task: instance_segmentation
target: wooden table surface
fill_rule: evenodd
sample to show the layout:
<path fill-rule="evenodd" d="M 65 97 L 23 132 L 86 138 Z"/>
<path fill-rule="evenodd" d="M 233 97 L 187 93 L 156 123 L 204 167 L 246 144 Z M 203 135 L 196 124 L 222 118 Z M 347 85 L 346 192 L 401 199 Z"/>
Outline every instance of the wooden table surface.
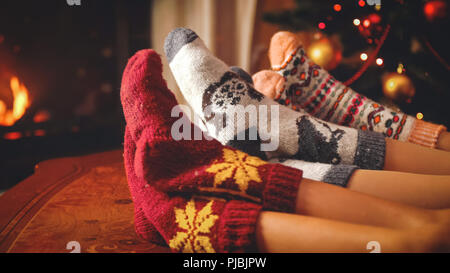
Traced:
<path fill-rule="evenodd" d="M 158 246 L 144 241 L 135 234 L 133 223 L 133 205 L 128 188 L 123 163 L 122 150 L 106 152 L 80 157 L 54 159 L 37 164 L 35 174 L 18 184 L 0 197 L 0 252 L 68 252 L 80 250 L 82 252 L 170 252 L 167 247 Z"/>

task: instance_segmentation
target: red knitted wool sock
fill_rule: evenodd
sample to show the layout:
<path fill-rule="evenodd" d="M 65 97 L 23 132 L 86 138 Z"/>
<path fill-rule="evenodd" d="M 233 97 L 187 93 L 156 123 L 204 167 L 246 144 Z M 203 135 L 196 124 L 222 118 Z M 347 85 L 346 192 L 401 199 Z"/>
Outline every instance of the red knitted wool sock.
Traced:
<path fill-rule="evenodd" d="M 152 243 L 160 245 L 165 245 L 164 239 L 159 233 L 153 225 L 146 217 L 141 207 L 140 207 L 135 204 L 134 215 L 134 221 L 136 234 L 143 239 Z"/>
<path fill-rule="evenodd" d="M 258 212 L 261 207 L 270 210 L 292 212 L 295 208 L 297 191 L 302 174 L 299 170 L 277 164 L 272 164 L 229 147 L 225 147 L 216 141 L 183 139 L 175 142 L 171 134 L 172 124 L 178 119 L 170 116 L 171 110 L 177 103 L 162 77 L 162 67 L 159 55 L 152 50 L 142 50 L 135 54 L 129 61 L 123 76 L 121 91 L 121 99 L 127 124 L 127 130 L 125 140 L 125 163 L 129 185 L 136 206 L 142 210 L 144 218 L 139 213 L 135 216 L 137 220 L 147 219 L 163 237 L 165 241 L 175 251 L 242 251 L 249 247 L 250 239 L 254 231 Z M 135 228 L 141 233 L 145 233 L 153 228 L 146 221 Z M 196 128 L 189 122 L 193 139 Z M 202 197 L 193 199 L 192 195 L 199 196 L 213 196 L 213 199 Z M 230 198 L 243 200 L 225 201 Z M 195 222 L 193 228 L 191 220 Z"/>
<path fill-rule="evenodd" d="M 136 150 L 136 145 L 127 129 L 125 133 L 124 150 L 124 160 L 127 178 L 130 190 L 133 197 L 136 210 L 135 221 L 135 228 L 139 236 L 159 245 L 159 238 L 163 238 L 163 242 L 170 247 L 172 251 L 185 252 L 255 252 L 256 246 L 254 234 L 257 219 L 261 206 L 250 202 L 231 200 L 232 201 L 214 200 L 199 196 L 195 197 L 187 195 L 170 197 L 166 194 L 156 189 L 146 181 L 135 176 L 134 168 L 134 157 Z"/>
<path fill-rule="evenodd" d="M 137 177 L 150 181 L 158 188 L 166 192 L 198 193 L 223 196 L 232 196 L 254 201 L 261 202 L 264 207 L 281 211 L 294 211 L 295 205 L 296 187 L 301 171 L 277 164 L 271 164 L 230 147 L 226 147 L 215 140 L 194 140 L 194 132 L 199 129 L 189 122 L 190 132 L 188 139 L 174 140 L 172 136 L 172 125 L 178 118 L 170 116 L 172 108 L 177 105 L 175 98 L 162 78 L 162 67 L 159 55 L 152 50 L 144 50 L 138 52 L 130 61 L 124 73 L 121 92 L 121 97 L 128 128 L 137 148 L 135 156 L 134 166 Z"/>

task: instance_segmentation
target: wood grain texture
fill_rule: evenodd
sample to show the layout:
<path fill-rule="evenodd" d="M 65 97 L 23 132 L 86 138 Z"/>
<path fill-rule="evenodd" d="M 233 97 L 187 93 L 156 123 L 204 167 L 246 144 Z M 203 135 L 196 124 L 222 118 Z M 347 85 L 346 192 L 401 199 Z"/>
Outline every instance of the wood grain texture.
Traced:
<path fill-rule="evenodd" d="M 0 197 L 0 252 L 71 252 L 66 247 L 68 242 L 76 241 L 80 244 L 81 252 L 169 252 L 168 248 L 152 244 L 138 238 L 134 230 L 133 219 L 133 204 L 128 188 L 123 164 L 122 151 L 117 150 L 83 157 L 56 159 L 40 163 L 36 173 Z"/>

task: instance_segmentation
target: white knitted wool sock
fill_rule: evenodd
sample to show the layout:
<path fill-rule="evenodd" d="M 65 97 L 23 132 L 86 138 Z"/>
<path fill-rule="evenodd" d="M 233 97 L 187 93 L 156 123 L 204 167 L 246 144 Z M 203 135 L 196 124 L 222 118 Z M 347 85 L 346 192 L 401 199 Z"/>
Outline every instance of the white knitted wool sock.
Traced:
<path fill-rule="evenodd" d="M 359 168 L 357 166 L 345 165 L 342 164 L 336 165 L 314 162 L 309 162 L 300 160 L 290 159 L 281 159 L 275 158 L 267 161 L 273 163 L 279 163 L 291 167 L 302 170 L 304 178 L 320 181 L 339 186 L 346 187 L 349 180 L 354 171 Z"/>
<path fill-rule="evenodd" d="M 322 163 L 356 165 L 362 168 L 371 169 L 382 169 L 384 164 L 385 140 L 381 134 L 361 131 L 323 122 L 303 112 L 298 112 L 283 106 L 260 94 L 249 84 L 229 69 L 227 65 L 211 54 L 202 41 L 191 29 L 178 28 L 171 32 L 165 40 L 165 52 L 172 72 L 185 98 L 197 114 L 204 122 L 210 134 L 224 144 L 234 146 L 251 154 L 270 159 L 282 157 Z M 233 122 L 236 113 L 248 106 L 266 107 L 267 114 L 257 110 L 257 124 L 252 123 L 248 115 L 240 115 L 244 120 L 245 128 L 238 128 L 239 121 Z M 276 143 L 278 139 L 279 143 L 274 151 L 267 150 L 261 151 L 261 144 Z M 247 140 L 256 131 L 256 141 L 239 140 L 239 136 L 246 136 Z M 218 121 L 223 121 L 223 127 Z M 273 126 L 277 121 L 279 126 Z"/>

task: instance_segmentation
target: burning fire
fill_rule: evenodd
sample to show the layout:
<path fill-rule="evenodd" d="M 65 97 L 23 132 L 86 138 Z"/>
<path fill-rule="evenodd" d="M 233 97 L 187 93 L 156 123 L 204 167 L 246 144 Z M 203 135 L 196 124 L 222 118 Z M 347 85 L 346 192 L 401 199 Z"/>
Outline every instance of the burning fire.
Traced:
<path fill-rule="evenodd" d="M 10 89 L 12 90 L 13 98 L 13 109 L 7 109 L 5 101 L 0 100 L 0 125 L 5 126 L 11 126 L 24 115 L 26 110 L 29 106 L 30 102 L 27 88 L 21 83 L 17 77 L 13 76 L 10 80 Z"/>

